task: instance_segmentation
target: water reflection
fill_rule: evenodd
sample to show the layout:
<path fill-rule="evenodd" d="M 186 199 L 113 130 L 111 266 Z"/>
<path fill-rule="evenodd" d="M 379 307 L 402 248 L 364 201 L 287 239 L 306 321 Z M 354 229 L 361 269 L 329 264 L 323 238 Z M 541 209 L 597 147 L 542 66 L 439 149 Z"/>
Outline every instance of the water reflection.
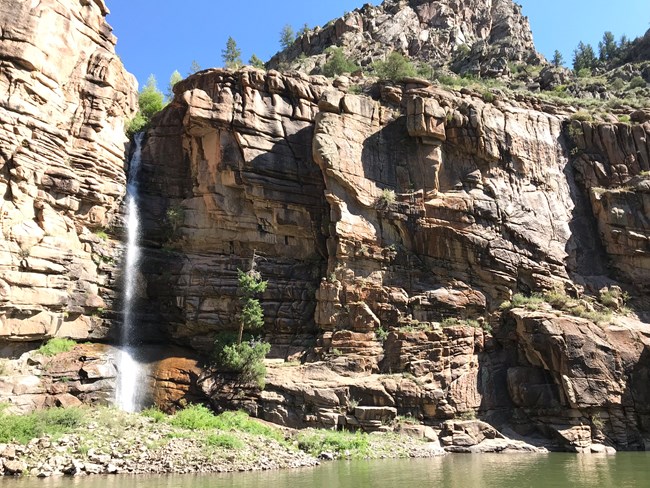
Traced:
<path fill-rule="evenodd" d="M 553 488 L 558 487 L 595 488 L 615 486 L 621 488 L 650 486 L 650 453 L 623 453 L 615 456 L 555 454 L 535 455 L 455 455 L 427 460 L 387 460 L 367 462 L 351 462 L 329 463 L 315 469 L 310 469 L 203 476 L 172 476 L 150 477 L 122 476 L 100 477 L 3 480 L 7 487 L 24 488 L 57 488 L 61 487 L 100 488 L 272 488 L 293 487 L 328 488 L 396 488 L 404 486 L 418 488 L 471 488 L 475 487 L 516 488 Z"/>

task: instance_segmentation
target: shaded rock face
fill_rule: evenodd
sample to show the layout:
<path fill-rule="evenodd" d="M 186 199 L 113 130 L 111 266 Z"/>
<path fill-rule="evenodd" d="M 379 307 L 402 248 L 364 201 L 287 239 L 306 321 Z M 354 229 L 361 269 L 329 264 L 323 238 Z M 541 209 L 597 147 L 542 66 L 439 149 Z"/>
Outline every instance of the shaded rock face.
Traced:
<path fill-rule="evenodd" d="M 474 1 L 387 0 L 379 6 L 366 5 L 325 26 L 306 33 L 298 38 L 291 47 L 273 57 L 268 65 L 275 69 L 283 63 L 304 67 L 307 71 L 316 70 L 326 62 L 325 50 L 332 46 L 342 47 L 346 54 L 363 66 L 384 58 L 387 52 L 396 51 L 436 67 L 450 66 L 459 73 L 487 76 L 498 76 L 510 74 L 508 63 L 519 63 L 539 64 L 544 59 L 535 51 L 528 19 L 522 15 L 521 7 L 510 0 Z M 309 59 L 297 59 L 305 55 Z"/>
<path fill-rule="evenodd" d="M 255 254 L 257 268 L 270 285 L 263 297 L 267 327 L 281 355 L 291 354 L 292 346 L 301 351 L 313 341 L 316 334 L 314 321 L 315 293 L 326 266 L 325 236 L 328 216 L 323 177 L 312 157 L 313 120 L 326 82 L 301 76 L 284 77 L 277 73 L 212 71 L 200 74 L 179 84 L 175 101 L 162 114 L 148 137 L 143 153 L 142 179 L 150 182 L 143 190 L 144 224 L 148 238 L 165 246 L 164 252 L 151 251 L 145 262 L 148 297 L 155 297 L 156 310 L 144 315 L 151 327 L 167 326 L 157 337 L 170 337 L 203 351 L 211 351 L 216 332 L 236 328 L 237 294 L 237 269 L 248 270 Z M 180 217 L 175 221 L 170 217 L 175 214 Z"/>
<path fill-rule="evenodd" d="M 9 0 L 0 5 L 0 64 L 0 192 L 2 196 L 2 234 L 0 248 L 0 339 L 12 341 L 36 340 L 59 335 L 83 339 L 103 336 L 106 332 L 102 315 L 111 308 L 118 247 L 116 243 L 98 237 L 95 232 L 107 230 L 118 211 L 125 189 L 124 156 L 124 121 L 133 114 L 136 104 L 135 79 L 127 73 L 114 51 L 115 39 L 104 19 L 107 11 L 103 1 L 81 2 L 70 0 L 31 2 Z"/>
<path fill-rule="evenodd" d="M 618 324 L 601 327 L 583 319 L 566 317 L 559 318 L 549 313 L 518 310 L 512 312 L 507 326 L 501 333 L 510 332 L 509 340 L 515 340 L 519 354 L 518 364 L 511 364 L 507 371 L 508 388 L 517 413 L 512 418 L 533 418 L 537 429 L 552 436 L 565 447 L 577 451 L 582 451 L 595 441 L 608 443 L 622 449 L 646 449 L 647 445 L 649 410 L 648 405 L 648 350 L 650 327 L 632 320 L 619 320 Z"/>

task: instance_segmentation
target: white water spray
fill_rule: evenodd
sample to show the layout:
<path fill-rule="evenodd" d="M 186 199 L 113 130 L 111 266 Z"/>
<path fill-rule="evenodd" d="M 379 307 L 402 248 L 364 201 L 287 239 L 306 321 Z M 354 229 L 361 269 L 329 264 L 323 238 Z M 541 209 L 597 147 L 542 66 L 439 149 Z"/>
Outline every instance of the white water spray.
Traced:
<path fill-rule="evenodd" d="M 144 133 L 138 133 L 134 138 L 135 149 L 130 160 L 127 182 L 126 221 L 127 238 L 126 257 L 124 268 L 123 322 L 120 339 L 120 351 L 117 360 L 118 373 L 116 391 L 116 405 L 124 411 L 133 412 L 139 409 L 146 381 L 147 370 L 135 359 L 136 347 L 135 340 L 134 301 L 136 297 L 137 279 L 139 269 L 140 253 L 139 243 L 140 225 L 138 205 L 138 192 L 137 175 L 141 161 L 141 149 Z"/>

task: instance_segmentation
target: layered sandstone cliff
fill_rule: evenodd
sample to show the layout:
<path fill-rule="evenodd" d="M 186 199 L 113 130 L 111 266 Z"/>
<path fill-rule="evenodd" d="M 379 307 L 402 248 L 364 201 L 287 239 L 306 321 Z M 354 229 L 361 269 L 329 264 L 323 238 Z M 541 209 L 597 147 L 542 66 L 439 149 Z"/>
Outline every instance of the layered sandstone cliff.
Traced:
<path fill-rule="evenodd" d="M 294 426 L 345 425 L 374 429 L 401 413 L 432 423 L 478 412 L 499 425 L 507 422 L 526 434 L 535 431 L 554 438 L 562 448 L 583 449 L 603 436 L 621 448 L 642 447 L 645 388 L 637 379 L 644 369 L 648 326 L 631 315 L 598 325 L 569 311 L 503 312 L 499 306 L 514 294 L 561 290 L 566 297 L 598 296 L 600 288 L 619 284 L 635 297 L 642 314 L 647 280 L 646 174 L 649 160 L 648 124 L 596 124 L 569 121 L 569 112 L 522 96 L 518 101 L 498 97 L 490 103 L 473 90 L 449 91 L 415 80 L 404 85 L 368 84 L 363 95 L 349 93 L 347 81 L 246 69 L 240 71 L 206 70 L 177 85 L 175 101 L 156 120 L 145 147 L 147 234 L 152 244 L 146 275 L 148 295 L 162 305 L 156 313 L 142 314 L 157 334 L 208 353 L 217 332 L 236 328 L 236 268 L 247 269 L 253 256 L 270 289 L 261 298 L 266 315 L 265 337 L 274 344 L 273 357 L 307 360 L 305 367 L 272 370 L 265 393 L 231 396 L 226 377 L 207 371 L 199 382 L 216 405 L 242 406 L 270 420 Z M 582 305 L 599 311 L 603 305 L 586 301 Z M 594 381 L 606 394 L 594 397 Z"/>
<path fill-rule="evenodd" d="M 107 10 L 103 1 L 54 0 L 29 2 L 10 0 L 0 4 L 0 187 L 2 195 L 0 253 L 0 340 L 28 341 L 57 336 L 68 336 L 81 339 L 105 336 L 108 327 L 102 316 L 110 310 L 114 292 L 119 243 L 106 239 L 125 192 L 124 151 L 125 145 L 124 124 L 137 107 L 135 79 L 126 72 L 114 49 L 116 40 L 105 20 Z"/>
<path fill-rule="evenodd" d="M 174 101 L 156 117 L 146 135 L 140 175 L 144 257 L 137 288 L 136 311 L 139 341 L 184 346 L 154 371 L 157 402 L 168 408 L 204 398 L 218 408 L 242 406 L 268 420 L 295 427 L 320 426 L 382 430 L 398 415 L 409 415 L 429 424 L 444 425 L 447 438 L 472 437 L 453 419 L 478 415 L 494 424 L 554 439 L 560 448 L 584 450 L 597 441 L 629 449 L 644 448 L 648 434 L 648 321 L 650 118 L 646 110 L 631 113 L 632 124 L 571 121 L 573 106 L 557 106 L 530 95 L 471 89 L 451 90 L 416 79 L 395 83 L 346 79 L 245 69 L 203 71 L 176 85 Z M 119 209 L 125 189 L 123 121 L 135 107 L 133 81 L 116 57 L 103 2 L 7 2 L 0 8 L 2 81 L 0 141 L 3 238 L 0 242 L 0 335 L 5 344 L 62 336 L 107 340 L 121 322 L 113 301 L 119 288 Z M 390 2 L 356 11 L 322 30 L 302 37 L 286 55 L 288 60 L 302 52 L 319 57 L 328 45 L 363 46 L 356 59 L 369 64 L 387 45 L 433 64 L 446 64 L 462 44 L 470 48 L 470 73 L 505 74 L 502 61 L 538 62 L 526 22 L 511 1 L 487 2 Z M 24 408 L 82 400 L 99 402 L 109 397 L 115 372 L 108 349 L 84 347 L 50 361 L 32 352 L 11 363 L 0 381 L 3 397 Z M 249 269 L 252 259 L 269 286 L 261 298 L 265 314 L 264 337 L 272 343 L 273 366 L 264 393 L 247 387 L 233 392 L 231 379 L 217 370 L 199 368 L 194 354 L 210 355 L 217 334 L 237 328 L 237 269 Z M 546 293 L 562 306 L 536 302 L 504 307 L 515 294 Z M 606 316 L 604 296 L 618 313 Z M 621 307 L 628 293 L 633 311 Z"/>

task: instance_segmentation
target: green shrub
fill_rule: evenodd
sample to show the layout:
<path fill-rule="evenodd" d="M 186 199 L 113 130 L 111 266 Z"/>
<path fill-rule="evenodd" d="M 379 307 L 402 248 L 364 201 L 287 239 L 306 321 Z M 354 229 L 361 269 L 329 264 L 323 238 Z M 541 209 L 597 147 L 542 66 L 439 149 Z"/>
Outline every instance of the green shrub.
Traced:
<path fill-rule="evenodd" d="M 619 122 L 627 124 L 630 124 L 631 122 L 631 117 L 628 115 L 619 115 L 618 118 Z"/>
<path fill-rule="evenodd" d="M 76 427 L 80 425 L 86 413 L 83 410 L 76 408 L 54 408 L 50 409 L 36 411 L 32 413 L 23 415 L 0 415 L 0 443 L 8 443 L 14 441 L 23 444 L 27 444 L 31 439 L 41 437 L 47 435 L 57 438 L 71 431 Z"/>
<path fill-rule="evenodd" d="M 645 80 L 640 76 L 635 76 L 630 80 L 629 87 L 630 89 L 641 88 L 645 88 L 647 84 Z"/>
<path fill-rule="evenodd" d="M 626 84 L 624 80 L 620 78 L 615 78 L 612 82 L 610 86 L 611 86 L 612 90 L 619 91 L 623 90 L 626 86 Z"/>
<path fill-rule="evenodd" d="M 388 189 L 383 189 L 381 194 L 378 198 L 375 204 L 377 208 L 384 208 L 390 205 L 396 201 L 396 194 L 394 190 Z"/>
<path fill-rule="evenodd" d="M 188 407 L 178 412 L 168 420 L 171 425 L 181 428 L 191 430 L 206 430 L 219 428 L 219 422 L 216 416 L 206 407 L 202 405 L 189 405 Z"/>
<path fill-rule="evenodd" d="M 544 299 L 554 308 L 559 309 L 563 309 L 569 303 L 570 299 L 563 291 L 558 290 L 554 290 L 544 294 Z"/>
<path fill-rule="evenodd" d="M 398 82 L 405 78 L 417 76 L 417 72 L 415 67 L 409 59 L 397 52 L 392 52 L 388 57 L 386 61 L 379 61 L 374 63 L 373 66 L 374 71 L 379 78 Z"/>
<path fill-rule="evenodd" d="M 580 110 L 571 115 L 571 120 L 582 121 L 590 122 L 593 121 L 593 117 L 590 113 L 583 110 Z"/>
<path fill-rule="evenodd" d="M 249 415 L 241 411 L 230 411 L 223 413 L 216 417 L 216 428 L 226 431 L 233 431 L 244 432 L 256 436 L 273 439 L 279 442 L 285 442 L 284 436 L 281 430 L 252 419 Z"/>
<path fill-rule="evenodd" d="M 52 338 L 46 343 L 41 346 L 37 351 L 39 353 L 45 356 L 55 356 L 62 353 L 68 352 L 74 348 L 77 344 L 74 340 L 63 338 Z"/>
<path fill-rule="evenodd" d="M 239 344 L 234 343 L 225 345 L 217 352 L 215 357 L 217 364 L 221 367 L 238 374 L 239 380 L 243 383 L 255 383 L 260 389 L 264 389 L 265 383 L 266 367 L 264 363 L 264 359 L 269 352 L 272 345 L 268 343 L 257 341 L 247 341 Z"/>
<path fill-rule="evenodd" d="M 495 95 L 491 92 L 487 90 L 483 92 L 482 96 L 483 100 L 487 103 L 493 103 L 496 99 Z"/>
<path fill-rule="evenodd" d="M 332 452 L 337 458 L 349 451 L 351 458 L 363 458 L 368 456 L 370 447 L 369 439 L 367 434 L 359 433 L 354 434 L 349 432 L 341 431 L 304 431 L 299 434 L 297 439 L 299 448 L 304 451 L 316 456 L 323 452 Z"/>
<path fill-rule="evenodd" d="M 241 449 L 245 446 L 244 442 L 232 434 L 226 433 L 221 433 L 217 434 L 212 434 L 208 435 L 205 439 L 205 443 L 207 446 L 228 449 Z"/>
<path fill-rule="evenodd" d="M 133 119 L 128 122 L 125 130 L 126 134 L 129 138 L 133 137 L 136 133 L 141 132 L 147 128 L 149 121 L 143 116 L 141 112 L 138 112 Z"/>
<path fill-rule="evenodd" d="M 389 334 L 389 333 L 385 328 L 381 327 L 375 331 L 376 338 L 381 342 L 385 342 Z"/>
<path fill-rule="evenodd" d="M 359 69 L 358 65 L 346 57 L 342 48 L 330 47 L 327 51 L 329 58 L 322 68 L 323 75 L 332 78 L 347 73 L 353 72 Z"/>

